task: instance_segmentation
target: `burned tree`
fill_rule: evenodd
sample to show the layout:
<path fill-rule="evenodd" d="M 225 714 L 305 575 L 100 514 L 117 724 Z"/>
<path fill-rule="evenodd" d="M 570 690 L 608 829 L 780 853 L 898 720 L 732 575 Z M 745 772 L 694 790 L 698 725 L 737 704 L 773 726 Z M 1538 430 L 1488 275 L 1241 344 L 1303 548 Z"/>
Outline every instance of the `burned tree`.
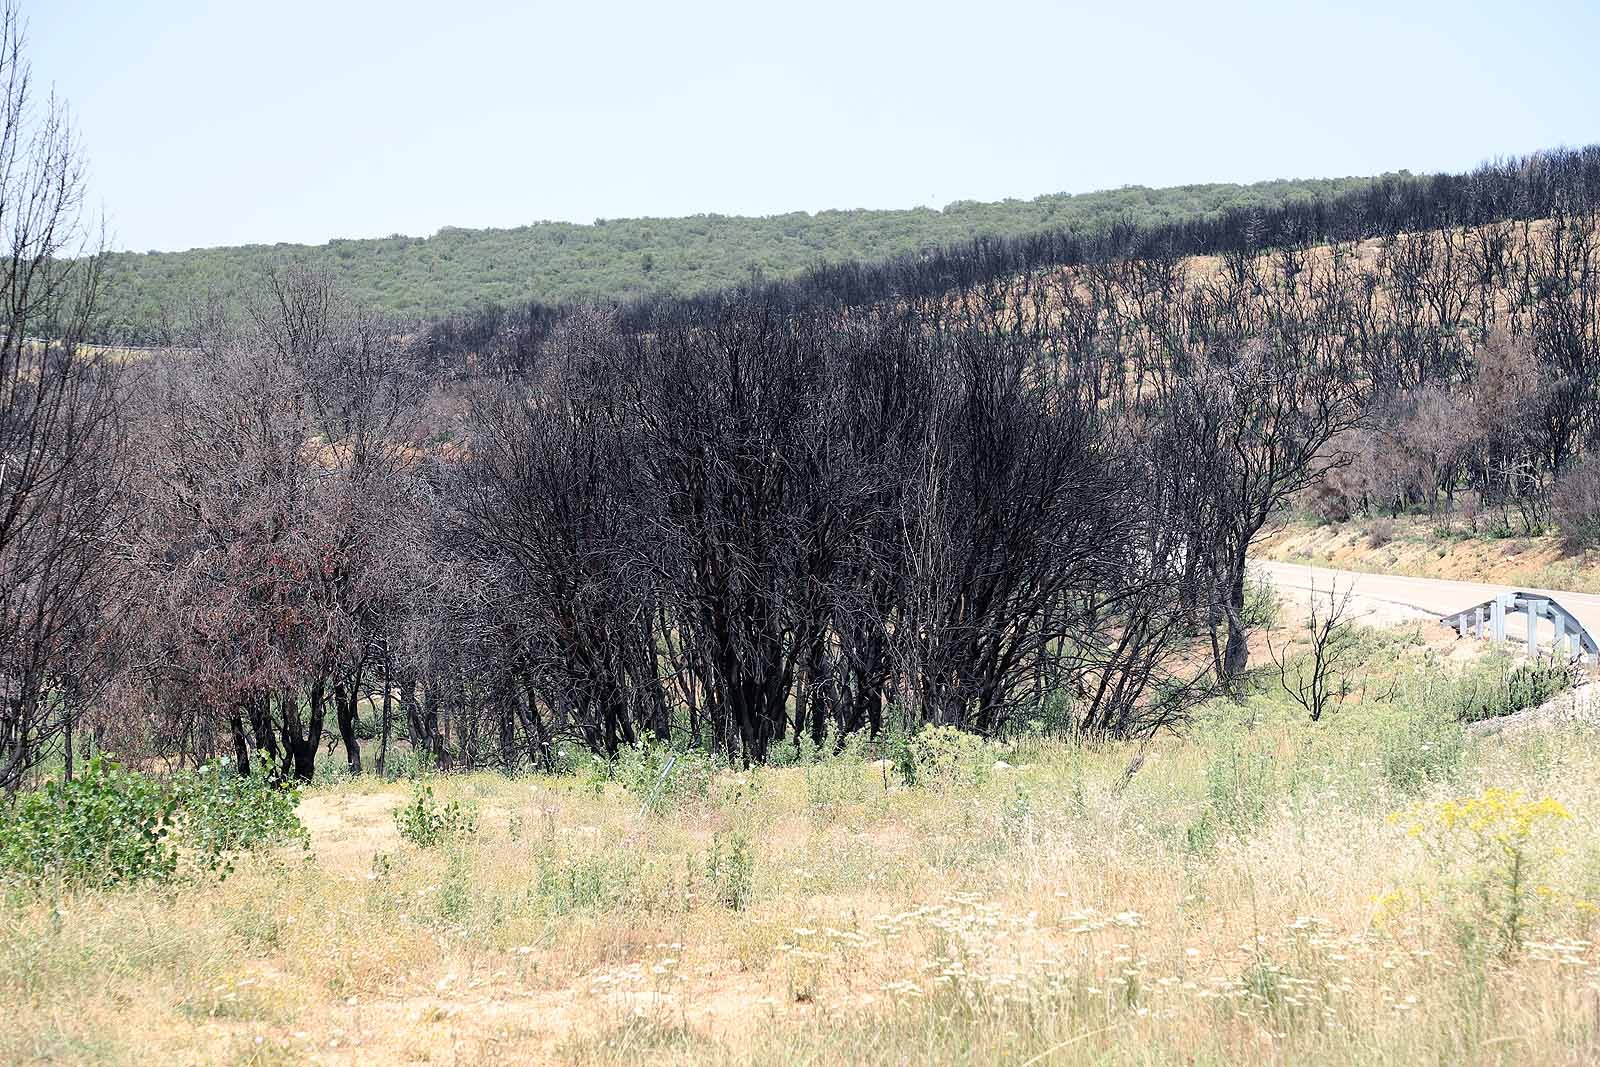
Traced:
<path fill-rule="evenodd" d="M 474 625 L 501 705 L 513 709 L 533 759 L 545 763 L 554 732 L 569 724 L 592 749 L 610 754 L 647 732 L 665 739 L 670 725 L 658 678 L 654 586 L 631 482 L 635 452 L 606 368 L 616 341 L 604 319 L 570 322 L 551 344 L 542 373 L 525 387 L 502 389 L 480 400 L 476 412 L 472 457 L 461 472 L 457 501 L 462 541 L 481 591 Z"/>
<path fill-rule="evenodd" d="M 1221 354 L 1181 381 L 1158 402 L 1165 432 L 1181 443 L 1193 492 L 1189 515 L 1203 549 L 1199 558 L 1211 585 L 1212 641 L 1215 665 L 1221 678 L 1237 678 L 1246 667 L 1248 633 L 1244 618 L 1247 555 L 1252 541 L 1276 511 L 1332 467 L 1346 462 L 1346 455 L 1328 448 L 1339 433 L 1356 425 L 1362 415 L 1362 385 L 1350 365 L 1333 353 L 1298 350 L 1280 341 L 1250 341 L 1236 355 Z"/>
<path fill-rule="evenodd" d="M 13 790 L 54 738 L 66 731 L 99 680 L 109 647 L 98 602 L 105 588 L 104 535 L 113 524 L 117 425 L 116 383 L 110 369 L 83 348 L 96 293 L 98 265 L 82 210 L 82 157 L 64 106 L 54 99 L 36 102 L 17 12 L 9 3 L 0 13 L 0 228 L 4 235 L 4 265 L 0 269 L 0 789 Z"/>
<path fill-rule="evenodd" d="M 905 504 L 908 585 L 901 642 L 926 720 L 988 733 L 1001 729 L 1018 706 L 1035 692 L 1040 671 L 1051 684 L 1065 680 L 1055 669 L 1066 647 L 1080 643 L 1092 623 L 1082 596 L 1089 590 L 1115 584 L 1114 557 L 1134 517 L 1081 367 L 1048 357 L 1044 320 L 1022 312 L 1028 296 L 1021 285 L 995 293 L 973 293 L 943 329 L 932 378 L 935 383 L 925 441 Z"/>
<path fill-rule="evenodd" d="M 409 435 L 418 385 L 380 328 L 339 308 L 324 278 L 297 273 L 280 280 L 276 309 L 249 326 L 208 337 L 203 348 L 154 363 L 143 370 L 141 399 L 153 416 L 137 428 L 142 510 L 127 553 L 128 579 L 138 587 L 146 610 L 130 617 L 132 635 L 143 645 L 151 684 L 168 695 L 168 707 L 199 717 L 201 729 L 226 728 L 242 770 L 254 752 L 286 774 L 309 780 L 331 709 L 353 774 L 362 769 L 355 719 L 366 672 L 405 583 L 411 546 L 400 539 L 415 506 Z"/>

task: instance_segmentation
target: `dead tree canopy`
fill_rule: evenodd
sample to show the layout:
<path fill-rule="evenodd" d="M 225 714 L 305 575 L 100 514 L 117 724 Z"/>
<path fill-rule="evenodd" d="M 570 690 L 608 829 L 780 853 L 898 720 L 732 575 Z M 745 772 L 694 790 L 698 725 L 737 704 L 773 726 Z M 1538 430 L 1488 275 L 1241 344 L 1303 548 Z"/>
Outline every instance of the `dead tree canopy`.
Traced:
<path fill-rule="evenodd" d="M 114 525 L 117 443 L 115 386 L 109 371 L 80 346 L 90 324 L 98 278 L 94 231 L 83 213 L 82 155 L 64 108 L 53 99 L 36 100 L 15 8 L 8 5 L 0 13 L 0 241 L 4 242 L 0 276 L 0 790 L 13 788 L 102 684 L 109 667 L 107 642 L 102 640 L 105 536 Z"/>

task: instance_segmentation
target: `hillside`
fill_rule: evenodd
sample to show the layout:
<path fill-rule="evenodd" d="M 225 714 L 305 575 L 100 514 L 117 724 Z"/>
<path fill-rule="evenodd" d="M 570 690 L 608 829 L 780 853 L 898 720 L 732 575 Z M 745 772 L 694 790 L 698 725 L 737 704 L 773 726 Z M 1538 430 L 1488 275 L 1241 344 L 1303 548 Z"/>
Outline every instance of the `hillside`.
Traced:
<path fill-rule="evenodd" d="M 1253 549 L 1261 559 L 1380 574 L 1600 593 L 1600 561 L 1593 553 L 1571 549 L 1556 534 L 1512 532 L 1472 514 L 1431 518 L 1420 513 L 1391 518 L 1383 515 L 1355 518 L 1342 522 L 1317 522 L 1300 516 L 1267 532 Z"/>
<path fill-rule="evenodd" d="M 98 332 L 102 338 L 138 342 L 162 340 L 163 308 L 174 309 L 214 291 L 230 298 L 254 285 L 270 266 L 295 261 L 325 264 L 358 300 L 405 317 L 431 319 L 483 304 L 535 300 L 549 304 L 644 295 L 685 295 L 746 282 L 754 272 L 769 277 L 789 277 L 821 263 L 879 260 L 983 236 L 1018 236 L 1045 230 L 1098 231 L 1120 221 L 1149 226 L 1201 218 L 1232 209 L 1276 206 L 1291 201 L 1330 197 L 1366 187 L 1372 178 L 1196 185 L 1162 189 L 1135 187 L 1077 195 L 1060 194 L 991 203 L 959 201 L 942 209 L 828 211 L 751 218 L 710 215 L 671 219 L 598 220 L 592 225 L 546 222 L 510 229 L 443 229 L 433 236 L 333 241 L 321 246 L 275 244 L 169 252 L 117 253 L 107 256 Z"/>

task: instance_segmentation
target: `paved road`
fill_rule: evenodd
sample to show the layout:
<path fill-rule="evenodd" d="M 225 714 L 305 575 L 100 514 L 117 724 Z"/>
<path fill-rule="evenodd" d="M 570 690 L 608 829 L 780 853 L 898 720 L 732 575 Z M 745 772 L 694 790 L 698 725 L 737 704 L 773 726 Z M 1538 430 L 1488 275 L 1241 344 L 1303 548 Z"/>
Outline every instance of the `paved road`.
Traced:
<path fill-rule="evenodd" d="M 1351 593 L 1351 615 L 1379 624 L 1428 619 L 1437 620 L 1441 617 L 1482 602 L 1515 587 L 1469 582 L 1371 574 L 1271 561 L 1253 561 L 1254 572 L 1268 576 L 1283 598 L 1304 608 L 1313 594 L 1324 599 L 1332 586 L 1341 596 L 1347 588 Z M 1600 637 L 1600 595 L 1518 587 L 1520 591 L 1555 599 L 1596 635 Z M 1526 633 L 1521 613 L 1507 617 L 1507 637 L 1514 639 Z M 1550 623 L 1544 623 L 1545 637 L 1550 636 Z"/>

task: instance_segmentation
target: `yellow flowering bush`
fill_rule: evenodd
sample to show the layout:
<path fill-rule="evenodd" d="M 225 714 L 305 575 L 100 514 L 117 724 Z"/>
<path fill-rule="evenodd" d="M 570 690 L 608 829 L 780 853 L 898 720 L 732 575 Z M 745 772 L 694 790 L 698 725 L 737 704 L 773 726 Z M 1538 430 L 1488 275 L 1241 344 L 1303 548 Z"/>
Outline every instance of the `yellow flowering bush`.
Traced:
<path fill-rule="evenodd" d="M 1477 906 L 1472 915 L 1496 934 L 1504 951 L 1513 953 L 1522 947 L 1532 913 L 1540 901 L 1553 899 L 1560 894 L 1535 878 L 1541 866 L 1560 851 L 1545 841 L 1556 824 L 1572 818 L 1562 804 L 1553 798 L 1532 799 L 1519 790 L 1488 788 L 1479 795 L 1419 805 L 1391 816 L 1389 821 L 1405 825 L 1408 835 L 1422 844 L 1438 864 L 1447 884 L 1465 889 Z M 1400 897 L 1391 893 L 1379 903 L 1383 911 L 1392 913 Z"/>

